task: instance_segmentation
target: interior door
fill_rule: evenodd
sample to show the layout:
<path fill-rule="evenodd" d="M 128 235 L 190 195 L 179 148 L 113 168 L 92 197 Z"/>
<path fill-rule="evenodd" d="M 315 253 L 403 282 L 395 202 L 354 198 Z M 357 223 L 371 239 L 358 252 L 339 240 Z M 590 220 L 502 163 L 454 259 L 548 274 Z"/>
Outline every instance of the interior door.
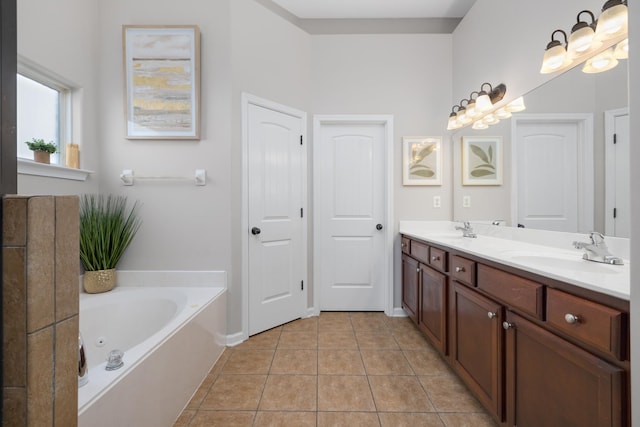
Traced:
<path fill-rule="evenodd" d="M 248 245 L 249 303 L 249 336 L 301 317 L 306 308 L 306 291 L 304 287 L 306 254 L 303 238 L 303 196 L 305 179 L 303 164 L 305 157 L 301 144 L 303 120 L 285 113 L 249 103 L 247 113 L 248 139 L 248 210 L 249 226 L 247 232 Z"/>
<path fill-rule="evenodd" d="M 384 123 L 321 123 L 321 125 L 315 136 L 315 188 L 316 193 L 315 219 L 318 223 L 317 233 L 314 238 L 318 240 L 316 262 L 316 284 L 319 288 L 321 310 L 385 310 L 386 263 L 385 256 L 386 210 L 386 172 L 385 161 L 386 131 Z"/>
<path fill-rule="evenodd" d="M 628 108 L 605 112 L 606 163 L 605 218 L 605 230 L 607 235 L 630 238 L 630 232 L 630 168 L 629 121 Z"/>
<path fill-rule="evenodd" d="M 516 151 L 517 185 L 517 223 L 529 228 L 543 229 L 557 231 L 576 232 L 580 231 L 578 221 L 578 178 L 579 128 L 575 122 L 547 121 L 541 120 L 537 122 L 522 122 L 517 124 L 515 143 L 517 147 Z"/>

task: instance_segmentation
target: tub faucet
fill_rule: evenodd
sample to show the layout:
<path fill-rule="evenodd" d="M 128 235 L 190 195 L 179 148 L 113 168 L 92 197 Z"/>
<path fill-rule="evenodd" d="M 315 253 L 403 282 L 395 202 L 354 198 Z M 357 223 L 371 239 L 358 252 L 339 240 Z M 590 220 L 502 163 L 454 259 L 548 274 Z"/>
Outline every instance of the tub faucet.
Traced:
<path fill-rule="evenodd" d="M 573 243 L 574 247 L 578 249 L 584 249 L 583 259 L 591 261 L 615 265 L 623 265 L 623 261 L 622 259 L 611 254 L 604 240 L 604 236 L 598 232 L 591 232 L 589 235 L 591 243 L 575 241 Z"/>
<path fill-rule="evenodd" d="M 78 339 L 78 386 L 81 387 L 88 382 L 88 369 L 86 356 L 84 347 L 84 343 L 81 335 L 79 332 Z"/>
<path fill-rule="evenodd" d="M 466 221 L 462 224 L 464 225 L 463 227 L 457 226 L 454 228 L 457 230 L 461 230 L 463 233 L 463 237 L 475 238 L 478 236 L 477 235 L 473 230 L 469 222 L 467 221 Z"/>

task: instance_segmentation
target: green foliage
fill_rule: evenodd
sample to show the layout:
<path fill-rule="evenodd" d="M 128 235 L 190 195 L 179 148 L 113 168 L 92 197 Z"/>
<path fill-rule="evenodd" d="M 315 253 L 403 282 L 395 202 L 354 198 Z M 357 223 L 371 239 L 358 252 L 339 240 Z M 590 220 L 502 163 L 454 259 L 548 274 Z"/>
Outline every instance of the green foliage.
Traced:
<path fill-rule="evenodd" d="M 430 144 L 424 148 L 412 158 L 412 160 L 409 166 L 409 171 L 410 175 L 412 175 L 427 178 L 433 177 L 436 173 L 430 167 L 426 165 L 421 163 L 424 159 L 434 152 L 437 144 Z"/>
<path fill-rule="evenodd" d="M 126 196 L 100 195 L 83 195 L 80 200 L 80 258 L 86 271 L 95 271 L 115 268 L 123 254 L 131 242 L 142 222 L 138 214 L 139 205 L 136 201 L 131 209 L 127 209 L 127 200 Z"/>
<path fill-rule="evenodd" d="M 475 166 L 474 168 L 470 173 L 471 176 L 478 178 L 488 176 L 495 175 L 495 168 L 493 156 L 493 150 L 492 146 L 489 146 L 486 153 L 481 147 L 470 143 L 469 147 L 474 154 L 485 163 Z"/>
<path fill-rule="evenodd" d="M 25 141 L 25 144 L 27 144 L 29 149 L 33 151 L 42 151 L 47 152 L 51 154 L 56 153 L 57 149 L 56 145 L 51 142 L 47 143 L 42 139 L 32 138 L 32 141 Z"/>

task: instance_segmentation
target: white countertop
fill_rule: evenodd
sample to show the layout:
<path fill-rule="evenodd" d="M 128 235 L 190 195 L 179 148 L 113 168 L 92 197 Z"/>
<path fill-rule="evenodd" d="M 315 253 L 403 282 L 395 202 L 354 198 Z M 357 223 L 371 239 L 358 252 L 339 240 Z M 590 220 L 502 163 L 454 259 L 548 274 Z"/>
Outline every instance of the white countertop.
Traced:
<path fill-rule="evenodd" d="M 582 259 L 583 250 L 573 248 L 573 241 L 588 241 L 588 236 L 584 234 L 556 232 L 489 225 L 484 223 L 470 223 L 478 238 L 462 237 L 462 231 L 455 230 L 455 226 L 463 224 L 446 221 L 400 221 L 399 232 L 408 236 L 449 247 L 493 261 L 622 299 L 630 300 L 629 239 L 605 237 L 605 241 L 613 255 L 623 258 L 625 265 L 612 265 L 589 261 Z"/>

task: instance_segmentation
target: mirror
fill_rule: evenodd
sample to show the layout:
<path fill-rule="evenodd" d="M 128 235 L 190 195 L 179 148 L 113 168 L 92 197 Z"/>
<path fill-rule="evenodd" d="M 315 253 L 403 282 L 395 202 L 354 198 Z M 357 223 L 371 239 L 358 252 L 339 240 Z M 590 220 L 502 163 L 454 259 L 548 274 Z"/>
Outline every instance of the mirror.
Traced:
<path fill-rule="evenodd" d="M 522 140 L 520 146 L 512 144 L 512 127 L 520 127 L 524 118 L 544 114 L 546 118 L 563 115 L 587 116 L 592 118 L 593 139 L 593 167 L 584 176 L 575 180 L 580 187 L 592 177 L 593 184 L 586 185 L 590 193 L 576 196 L 575 209 L 579 224 L 576 228 L 562 231 L 587 232 L 593 230 L 625 238 L 624 231 L 612 234 L 610 221 L 613 216 L 614 192 L 606 190 L 607 174 L 617 170 L 619 174 L 628 174 L 628 166 L 605 165 L 605 112 L 628 108 L 628 91 L 627 60 L 622 60 L 616 68 L 600 74 L 586 74 L 581 71 L 581 66 L 575 67 L 523 96 L 528 109 L 483 131 L 475 131 L 469 126 L 452 133 L 453 155 L 453 184 L 454 190 L 453 217 L 454 221 L 484 221 L 503 220 L 512 227 L 522 222 L 522 200 L 518 200 L 523 193 L 521 185 L 526 185 L 530 175 L 512 164 L 518 164 L 517 155 L 523 155 Z M 468 136 L 500 136 L 503 142 L 503 184 L 498 186 L 462 186 L 461 145 L 462 138 Z M 552 155 L 539 165 L 536 172 L 547 178 L 566 166 Z M 558 230 L 556 221 L 551 221 L 551 225 L 533 222 L 526 227 Z M 539 195 L 540 203 L 553 204 L 550 192 L 543 187 Z M 555 202 L 566 203 L 566 196 L 556 198 Z M 521 140 L 521 134 L 513 129 L 515 138 Z M 628 192 L 628 175 L 622 177 L 621 182 L 626 179 Z M 524 159 L 525 165 L 530 165 L 530 160 Z M 555 169 L 551 169 L 553 163 L 557 163 Z M 547 183 L 547 189 L 555 185 Z M 589 210 L 583 206 L 593 206 Z M 579 174 L 584 172 L 578 167 Z"/>

